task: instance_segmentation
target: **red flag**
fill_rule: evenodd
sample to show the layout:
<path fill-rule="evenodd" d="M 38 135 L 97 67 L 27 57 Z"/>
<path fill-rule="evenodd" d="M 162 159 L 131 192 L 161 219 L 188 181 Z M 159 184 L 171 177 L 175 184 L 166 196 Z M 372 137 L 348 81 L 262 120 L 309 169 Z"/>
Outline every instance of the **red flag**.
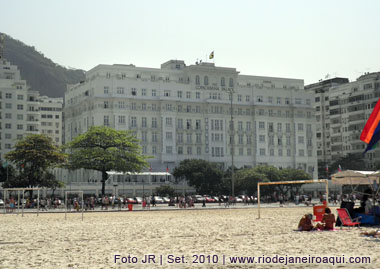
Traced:
<path fill-rule="evenodd" d="M 167 165 L 166 172 L 169 172 L 169 169 Z"/>

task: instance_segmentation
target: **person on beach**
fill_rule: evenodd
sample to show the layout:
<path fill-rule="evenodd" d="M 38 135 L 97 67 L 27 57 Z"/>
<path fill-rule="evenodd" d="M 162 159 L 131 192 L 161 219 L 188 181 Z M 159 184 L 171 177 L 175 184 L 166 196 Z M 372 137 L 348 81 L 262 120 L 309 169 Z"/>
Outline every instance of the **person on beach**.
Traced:
<path fill-rule="evenodd" d="M 314 227 L 312 223 L 312 214 L 305 214 L 301 219 L 299 222 L 298 226 L 298 230 L 301 231 L 311 231 L 315 228 Z"/>
<path fill-rule="evenodd" d="M 334 228 L 335 219 L 335 215 L 331 213 L 331 211 L 329 207 L 325 208 L 325 213 L 323 216 L 322 223 L 318 223 L 316 226 L 317 229 L 324 230 L 333 230 Z"/>

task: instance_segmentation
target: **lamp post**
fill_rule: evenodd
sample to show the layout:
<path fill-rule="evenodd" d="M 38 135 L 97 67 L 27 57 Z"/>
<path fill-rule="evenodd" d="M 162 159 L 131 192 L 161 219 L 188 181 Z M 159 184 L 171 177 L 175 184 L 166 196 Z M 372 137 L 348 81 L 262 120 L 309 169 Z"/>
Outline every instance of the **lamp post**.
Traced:
<path fill-rule="evenodd" d="M 230 114 L 231 118 L 230 123 L 230 128 L 231 136 L 230 134 L 231 153 L 231 192 L 233 198 L 235 196 L 234 189 L 234 135 L 233 116 L 233 92 L 234 92 L 232 88 L 231 87 L 228 91 L 230 96 Z"/>
<path fill-rule="evenodd" d="M 113 185 L 115 189 L 114 195 L 116 198 L 117 194 L 117 190 L 118 184 L 114 183 L 116 184 Z"/>

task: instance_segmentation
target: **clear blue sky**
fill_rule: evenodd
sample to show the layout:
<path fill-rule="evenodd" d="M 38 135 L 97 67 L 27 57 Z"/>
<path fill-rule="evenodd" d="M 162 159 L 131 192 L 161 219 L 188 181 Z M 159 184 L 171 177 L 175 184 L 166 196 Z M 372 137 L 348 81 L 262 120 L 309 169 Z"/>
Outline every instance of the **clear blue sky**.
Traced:
<path fill-rule="evenodd" d="M 99 64 L 132 63 L 138 66 L 159 68 L 160 64 L 170 59 L 182 59 L 189 65 L 194 63 L 198 58 L 204 60 L 211 51 L 215 51 L 215 62 L 216 66 L 234 67 L 243 74 L 273 76 L 304 79 L 306 84 L 314 83 L 328 75 L 346 77 L 354 80 L 365 72 L 380 71 L 380 1 L 374 0 L 353 1 L 349 0 L 322 0 L 318 1 L 294 0 L 265 0 L 260 1 L 218 0 L 213 1 L 201 0 L 144 0 L 138 1 L 116 0 L 3 0 L 0 3 L 0 31 L 36 48 L 57 63 L 66 66 L 88 70 Z"/>

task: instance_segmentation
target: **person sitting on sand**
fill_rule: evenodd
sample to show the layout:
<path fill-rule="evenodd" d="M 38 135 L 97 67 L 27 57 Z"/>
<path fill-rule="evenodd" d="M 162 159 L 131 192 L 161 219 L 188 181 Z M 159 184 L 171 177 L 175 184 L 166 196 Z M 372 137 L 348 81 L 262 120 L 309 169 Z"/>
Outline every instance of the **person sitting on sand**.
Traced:
<path fill-rule="evenodd" d="M 378 231 L 364 232 L 362 232 L 361 235 L 370 236 L 377 238 L 380 238 L 380 230 L 376 230 Z"/>
<path fill-rule="evenodd" d="M 325 210 L 325 214 L 324 214 L 322 219 L 322 223 L 318 223 L 316 226 L 317 229 L 324 230 L 332 230 L 334 229 L 335 217 L 333 213 L 332 215 L 330 208 L 326 207 Z"/>
<path fill-rule="evenodd" d="M 305 214 L 301 219 L 299 222 L 298 226 L 298 230 L 301 231 L 310 231 L 314 229 L 314 227 L 312 223 L 312 214 Z"/>

